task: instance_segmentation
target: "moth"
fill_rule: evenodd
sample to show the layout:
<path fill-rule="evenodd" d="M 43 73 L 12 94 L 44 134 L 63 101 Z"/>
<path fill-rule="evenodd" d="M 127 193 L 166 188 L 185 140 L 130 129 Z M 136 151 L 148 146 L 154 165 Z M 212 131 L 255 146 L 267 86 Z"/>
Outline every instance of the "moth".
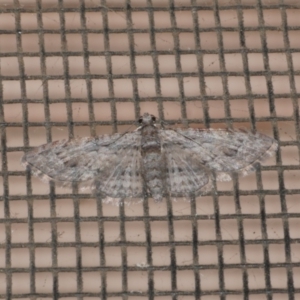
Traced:
<path fill-rule="evenodd" d="M 88 188 L 95 194 L 101 197 L 104 202 L 108 202 L 112 199 L 119 201 L 126 198 L 143 198 L 147 195 L 152 197 L 157 202 L 162 201 L 163 197 L 168 196 L 173 198 L 203 195 L 211 190 L 213 179 L 220 181 L 226 181 L 231 180 L 233 174 L 246 175 L 255 170 L 255 165 L 274 154 L 278 146 L 277 141 L 265 135 L 244 130 L 186 129 L 164 129 L 156 127 L 156 117 L 148 113 L 144 113 L 138 121 L 140 125 L 135 131 L 95 137 L 81 138 L 52 142 L 33 149 L 25 154 L 22 159 L 22 164 L 30 169 L 32 173 L 44 181 L 51 181 L 61 186 L 71 186 L 75 183 L 82 189 Z"/>

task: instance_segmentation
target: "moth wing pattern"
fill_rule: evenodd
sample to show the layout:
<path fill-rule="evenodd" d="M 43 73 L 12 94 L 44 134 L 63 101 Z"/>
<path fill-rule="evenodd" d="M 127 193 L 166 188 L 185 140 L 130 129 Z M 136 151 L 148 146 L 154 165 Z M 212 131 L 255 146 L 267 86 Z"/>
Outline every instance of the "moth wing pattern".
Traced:
<path fill-rule="evenodd" d="M 259 133 L 254 133 L 242 130 L 236 130 L 210 129 L 206 130 L 192 129 L 179 129 L 175 130 L 165 130 L 164 134 L 168 136 L 168 139 L 173 141 L 174 145 L 181 146 L 181 149 L 191 154 L 190 155 L 198 157 L 198 161 L 208 170 L 216 174 L 216 179 L 220 181 L 228 181 L 232 179 L 232 174 L 237 173 L 244 176 L 255 170 L 255 165 L 272 155 L 277 149 L 278 145 L 277 141 L 269 137 Z"/>
<path fill-rule="evenodd" d="M 136 145 L 139 145 L 141 136 L 138 132 L 130 132 L 122 135 L 118 134 L 101 136 L 94 138 L 83 138 L 68 140 L 63 140 L 46 144 L 26 153 L 22 159 L 23 165 L 28 166 L 34 175 L 47 182 L 51 181 L 63 187 L 70 186 L 74 183 L 77 183 L 81 189 L 91 188 L 96 193 L 105 195 L 112 191 L 112 196 L 129 197 L 142 195 L 143 186 L 140 169 L 140 151 Z"/>
<path fill-rule="evenodd" d="M 195 153 L 186 150 L 184 143 L 180 143 L 178 139 L 175 141 L 172 139 L 173 133 L 172 131 L 161 131 L 160 134 L 162 142 L 162 155 L 164 156 L 165 166 L 165 179 L 167 186 L 166 192 L 172 197 L 183 197 L 191 195 L 200 195 L 204 194 L 211 189 L 211 184 L 212 184 L 210 171 L 205 168 Z M 167 134 L 171 132 L 171 136 Z M 182 140 L 182 137 L 178 137 Z"/>
<path fill-rule="evenodd" d="M 92 189 L 95 194 L 99 194 L 102 196 L 103 202 L 113 202 L 117 204 L 122 198 L 126 204 L 125 198 L 142 198 L 144 185 L 143 185 L 141 165 L 140 138 L 141 138 L 139 134 L 135 134 L 135 139 L 128 143 L 120 149 L 118 149 L 113 146 L 113 150 L 107 158 L 106 165 L 96 177 L 92 185 Z"/>

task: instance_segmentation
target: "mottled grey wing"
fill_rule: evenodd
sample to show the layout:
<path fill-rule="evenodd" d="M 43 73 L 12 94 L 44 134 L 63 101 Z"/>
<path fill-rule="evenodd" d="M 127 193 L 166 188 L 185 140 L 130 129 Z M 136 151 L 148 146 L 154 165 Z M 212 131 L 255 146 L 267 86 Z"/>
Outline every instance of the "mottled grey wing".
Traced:
<path fill-rule="evenodd" d="M 120 150 L 112 151 L 111 155 L 107 157 L 106 167 L 100 172 L 93 183 L 92 188 L 96 194 L 100 194 L 103 198 L 107 197 L 112 198 L 104 200 L 107 202 L 114 202 L 118 204 L 118 199 L 131 198 L 139 198 L 143 196 L 143 183 L 141 175 L 141 163 L 140 140 L 140 135 L 138 132 L 135 136 L 139 139 L 132 140 L 130 144 L 126 144 L 126 147 L 122 147 Z"/>
<path fill-rule="evenodd" d="M 142 181 L 140 173 L 140 152 L 138 146 L 141 138 L 139 132 L 131 132 L 123 135 L 119 134 L 101 136 L 94 138 L 85 138 L 70 140 L 63 140 L 43 145 L 25 154 L 22 159 L 22 163 L 30 168 L 33 174 L 45 181 L 52 181 L 62 186 L 70 186 L 74 183 L 78 183 L 81 188 L 92 188 L 98 193 L 102 193 L 108 196 L 114 197 L 122 189 L 122 195 L 129 197 L 142 194 Z M 116 188 L 112 192 L 112 186 Z M 113 195 L 108 195 L 111 191 Z M 103 180 L 102 184 L 99 180 Z"/>
<path fill-rule="evenodd" d="M 237 173 L 245 175 L 254 170 L 256 163 L 260 162 L 272 155 L 277 150 L 278 144 L 276 140 L 259 133 L 253 133 L 241 130 L 215 130 L 211 129 L 207 130 L 187 129 L 188 130 L 179 129 L 177 130 L 165 130 L 162 134 L 164 138 L 164 143 L 173 143 L 176 147 L 180 147 L 184 152 L 191 153 L 193 157 L 196 155 L 199 162 L 202 166 L 211 171 L 215 172 L 217 176 L 217 180 L 223 181 L 230 180 L 232 173 Z"/>
<path fill-rule="evenodd" d="M 162 152 L 164 156 L 165 166 L 165 175 L 167 186 L 166 192 L 172 197 L 183 197 L 193 195 L 199 195 L 203 194 L 211 189 L 211 183 L 212 183 L 210 170 L 206 169 L 198 158 L 198 156 L 193 152 L 188 151 L 179 143 L 172 139 L 169 139 L 167 133 L 161 132 Z"/>

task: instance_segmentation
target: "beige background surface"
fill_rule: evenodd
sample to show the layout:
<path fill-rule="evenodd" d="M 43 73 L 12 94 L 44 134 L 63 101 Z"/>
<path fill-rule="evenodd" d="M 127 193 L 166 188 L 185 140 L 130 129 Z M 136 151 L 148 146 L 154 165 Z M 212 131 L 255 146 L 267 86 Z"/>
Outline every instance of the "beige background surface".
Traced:
<path fill-rule="evenodd" d="M 117 9 L 123 1 L 112 1 L 107 8 L 109 29 L 116 30 L 109 34 L 110 43 L 109 48 L 113 79 L 107 78 L 108 68 L 104 38 L 97 30 L 103 29 L 104 20 L 101 11 L 86 11 L 86 35 L 76 32 L 83 27 L 79 12 L 67 9 L 77 8 L 81 1 L 64 1 L 65 45 L 60 31 L 62 24 L 61 14 L 57 11 L 58 1 L 41 1 L 40 5 L 47 11 L 40 14 L 35 13 L 36 1 L 23 1 L 0 1 L 0 67 L 3 111 L 6 143 L 5 161 L 1 158 L 2 168 L 0 190 L 0 294 L 5 298 L 10 292 L 13 299 L 51 299 L 56 285 L 61 299 L 99 299 L 105 277 L 108 299 L 125 299 L 124 289 L 128 299 L 148 299 L 148 278 L 153 275 L 155 299 L 172 299 L 172 285 L 182 292 L 177 299 L 195 299 L 195 272 L 199 276 L 202 299 L 209 300 L 221 299 L 243 299 L 244 280 L 248 281 L 249 299 L 300 299 L 299 192 L 299 127 L 293 116 L 298 115 L 300 84 L 300 45 L 299 41 L 300 9 L 278 9 L 276 1 L 262 1 L 263 21 L 259 19 L 258 6 L 251 9 L 245 5 L 258 5 L 259 1 L 241 1 L 245 8 L 236 9 L 236 1 L 222 1 L 218 5 L 233 5 L 232 9 L 220 10 L 220 26 L 233 29 L 239 26 L 239 14 L 243 14 L 247 55 L 241 51 L 238 30 L 223 31 L 224 63 L 220 62 L 218 32 L 200 32 L 201 48 L 206 51 L 202 57 L 204 80 L 194 75 L 198 70 L 194 34 L 188 32 L 179 34 L 176 40 L 169 29 L 173 27 L 170 12 L 159 8 L 168 7 L 168 1 L 153 1 L 155 28 L 167 30 L 155 34 L 156 49 L 163 52 L 150 56 L 151 44 L 150 38 L 148 13 L 137 9 L 147 6 L 147 1 L 131 1 L 132 29 L 141 29 L 140 33 L 129 34 L 123 31 L 128 27 L 128 15 Z M 255 129 L 267 135 L 279 134 L 280 154 L 265 162 L 259 176 L 255 173 L 238 179 L 239 199 L 234 198 L 233 182 L 218 183 L 217 191 L 222 194 L 215 202 L 213 196 L 198 197 L 195 203 L 183 201 L 155 204 L 150 199 L 148 205 L 139 204 L 122 207 L 105 204 L 101 206 L 88 193 L 72 196 L 72 191 L 50 186 L 33 177 L 29 178 L 19 162 L 26 148 L 40 145 L 50 140 L 127 131 L 140 113 L 149 112 L 177 127 L 187 125 L 197 128 L 227 128 L 252 128 L 248 100 L 254 95 L 253 105 L 256 118 Z M 212 1 L 194 1 L 209 8 L 192 12 L 186 9 L 174 13 L 178 28 L 193 28 L 193 17 L 197 16 L 201 29 L 217 27 Z M 274 95 L 275 113 L 270 112 L 267 81 L 270 76 Z M 157 95 L 157 84 L 154 75 L 154 59 L 159 63 L 161 95 Z M 130 48 L 130 38 L 134 38 L 133 49 L 140 54 L 135 56 L 136 74 L 132 68 L 132 57 L 126 54 Z M 264 36 L 267 42 L 269 68 L 267 72 L 261 48 Z M 265 256 L 269 258 L 271 292 L 267 295 Z M 286 40 L 283 32 L 282 17 L 287 17 L 289 49 L 284 48 Z M 223 288 L 227 293 L 226 298 L 219 294 L 221 260 L 223 264 Z M 245 72 L 243 61 L 247 57 L 250 76 L 250 86 L 245 85 Z M 288 278 L 292 278 L 295 290 L 294 298 L 288 295 Z M 172 277 L 170 265 L 172 254 L 177 263 L 176 277 Z M 99 8 L 99 1 L 85 1 L 86 8 Z M 284 196 L 279 195 L 279 172 L 283 178 Z M 189 7 L 189 1 L 175 1 L 175 6 Z M 268 216 L 262 227 L 261 211 L 263 206 Z M 226 109 L 224 82 L 228 84 L 228 105 Z M 194 232 L 197 232 L 197 253 L 193 252 Z M 205 123 L 204 112 L 208 107 L 210 123 Z M 255 192 L 258 188 L 266 191 L 263 199 Z M 291 238 L 288 249 L 284 242 L 287 232 Z M 204 108 L 203 96 L 213 96 Z M 183 53 L 173 51 L 177 41 Z M 83 49 L 83 38 L 87 39 L 89 49 Z M 91 52 L 85 62 L 82 50 Z M 16 6 L 29 11 L 12 12 Z M 67 121 L 73 121 L 73 132 L 68 126 Z M 149 246 L 153 265 L 149 267 Z M 104 238 L 105 246 L 101 249 L 100 237 Z M 260 33 L 258 28 L 264 24 L 266 30 Z M 216 219 L 217 210 L 220 221 L 218 230 Z M 46 56 L 40 55 L 43 43 Z M 92 87 L 92 94 L 88 95 L 88 84 Z M 186 97 L 190 100 L 181 105 L 181 100 Z M 170 221 L 175 228 L 170 234 Z M 43 32 L 36 30 L 43 23 Z M 173 73 L 185 73 L 177 78 Z M 181 85 L 185 95 L 179 94 Z M 108 85 L 113 84 L 113 95 Z M 275 166 L 284 166 L 280 172 Z M 90 104 L 89 97 L 97 100 Z M 167 221 L 171 212 L 174 218 Z M 121 267 L 127 264 L 127 272 Z M 147 244 L 150 235 L 152 244 Z M 70 77 L 64 78 L 67 71 Z M 292 77 L 294 85 L 289 84 Z M 52 199 L 55 195 L 55 207 Z"/>

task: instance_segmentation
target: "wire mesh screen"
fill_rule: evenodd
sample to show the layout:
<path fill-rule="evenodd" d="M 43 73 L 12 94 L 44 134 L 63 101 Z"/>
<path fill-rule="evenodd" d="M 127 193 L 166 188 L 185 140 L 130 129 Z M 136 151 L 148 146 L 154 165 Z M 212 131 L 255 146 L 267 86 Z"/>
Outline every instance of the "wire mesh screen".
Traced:
<path fill-rule="evenodd" d="M 12 0 L 0 2 L 0 116 L 1 120 L 0 291 L 0 299 L 227 299 L 300 299 L 300 202 L 299 133 L 300 53 L 300 6 L 298 1 L 231 0 L 215 1 L 140 0 L 134 1 L 64 0 Z M 219 183 L 211 193 L 194 201 L 186 201 L 154 203 L 151 199 L 131 206 L 115 206 L 101 203 L 88 193 L 59 188 L 39 181 L 20 165 L 21 156 L 32 147 L 60 139 L 120 132 L 130 129 L 136 119 L 144 112 L 152 113 L 169 126 L 203 128 L 243 128 L 254 129 L 278 140 L 280 147 L 275 156 L 264 163 L 255 173 L 224 183 Z"/>

